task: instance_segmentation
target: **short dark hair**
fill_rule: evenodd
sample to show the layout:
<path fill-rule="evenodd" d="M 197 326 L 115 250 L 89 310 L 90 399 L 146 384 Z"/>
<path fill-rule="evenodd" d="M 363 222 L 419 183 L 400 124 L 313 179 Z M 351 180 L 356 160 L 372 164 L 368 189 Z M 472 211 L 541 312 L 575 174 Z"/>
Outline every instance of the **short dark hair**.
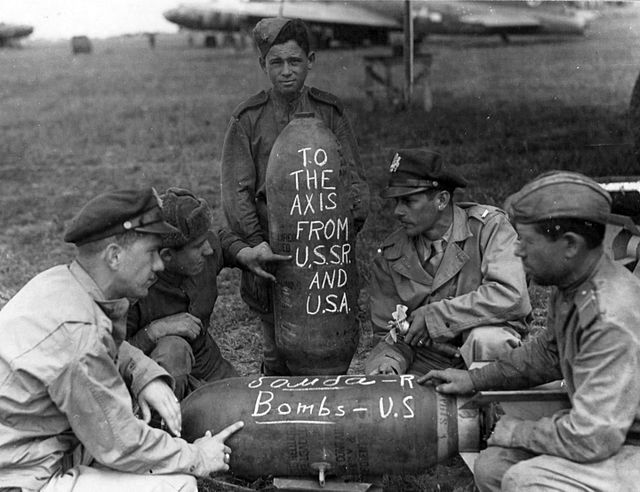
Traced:
<path fill-rule="evenodd" d="M 589 249 L 593 249 L 601 245 L 604 239 L 606 226 L 596 222 L 575 218 L 557 218 L 536 222 L 535 225 L 535 230 L 549 239 L 555 241 L 561 237 L 564 233 L 571 232 L 582 236 L 585 240 L 586 244 Z"/>
<path fill-rule="evenodd" d="M 299 18 L 287 23 L 278 34 L 271 46 L 279 44 L 283 44 L 291 40 L 295 40 L 307 56 L 310 51 L 310 35 L 307 26 Z"/>

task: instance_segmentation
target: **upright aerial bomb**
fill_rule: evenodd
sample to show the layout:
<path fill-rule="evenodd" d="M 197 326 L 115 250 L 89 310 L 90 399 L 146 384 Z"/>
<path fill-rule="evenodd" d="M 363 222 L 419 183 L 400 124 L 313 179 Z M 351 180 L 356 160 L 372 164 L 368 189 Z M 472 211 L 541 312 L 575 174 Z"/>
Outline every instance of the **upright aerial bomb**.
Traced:
<path fill-rule="evenodd" d="M 276 343 L 293 375 L 329 374 L 345 374 L 357 347 L 359 335 L 357 316 L 358 283 L 355 256 L 355 236 L 350 199 L 350 178 L 338 140 L 323 122 L 307 112 L 293 119 L 279 135 L 271 151 L 267 167 L 266 188 L 271 248 L 275 253 L 292 255 L 292 261 L 278 264 L 275 275 L 277 280 L 274 290 L 274 306 Z"/>

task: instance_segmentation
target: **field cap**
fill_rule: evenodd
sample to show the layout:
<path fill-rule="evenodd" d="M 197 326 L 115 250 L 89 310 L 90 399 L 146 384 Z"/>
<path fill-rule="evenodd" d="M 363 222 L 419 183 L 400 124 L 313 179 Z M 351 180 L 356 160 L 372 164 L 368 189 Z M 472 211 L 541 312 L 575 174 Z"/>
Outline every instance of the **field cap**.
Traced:
<path fill-rule="evenodd" d="M 524 186 L 521 190 L 507 198 L 504 208 L 515 222 L 526 223 L 532 223 L 555 218 L 575 218 L 603 224 L 610 223 L 619 223 L 619 216 L 611 215 L 611 196 L 603 187 L 594 180 L 580 173 L 564 171 L 553 171 L 541 175 Z"/>
<path fill-rule="evenodd" d="M 129 231 L 153 234 L 164 234 L 174 231 L 173 227 L 163 221 L 160 198 L 152 187 L 141 190 L 135 189 L 124 189 L 106 193 L 99 195 L 88 202 L 76 215 L 71 221 L 64 236 L 64 241 L 80 245 Z"/>
<path fill-rule="evenodd" d="M 179 188 L 169 188 L 161 196 L 163 205 L 162 212 L 165 220 L 175 228 L 174 232 L 162 236 L 162 247 L 179 248 L 200 237 L 210 230 L 212 222 L 210 207 L 204 199 L 196 197 L 191 191 Z"/>
<path fill-rule="evenodd" d="M 266 57 L 267 53 L 273 45 L 276 39 L 284 27 L 291 23 L 299 23 L 307 30 L 306 26 L 301 19 L 289 19 L 281 17 L 276 17 L 272 18 L 264 18 L 257 23 L 253 30 L 254 39 L 262 57 Z"/>
<path fill-rule="evenodd" d="M 413 194 L 435 188 L 445 188 L 466 187 L 467 182 L 456 167 L 445 163 L 441 155 L 426 148 L 414 148 L 412 149 L 401 149 L 396 152 L 390 165 L 388 186 L 382 192 L 382 198 L 394 198 Z"/>

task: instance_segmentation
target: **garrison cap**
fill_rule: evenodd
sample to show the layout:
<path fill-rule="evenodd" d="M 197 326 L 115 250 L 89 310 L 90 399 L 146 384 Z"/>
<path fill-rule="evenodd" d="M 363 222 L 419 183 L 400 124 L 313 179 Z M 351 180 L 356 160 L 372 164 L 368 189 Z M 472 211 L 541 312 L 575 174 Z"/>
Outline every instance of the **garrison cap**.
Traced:
<path fill-rule="evenodd" d="M 289 19 L 280 17 L 279 17 L 261 19 L 256 25 L 253 30 L 254 39 L 262 57 L 265 57 L 280 33 L 288 24 L 293 23 L 300 24 L 307 30 L 306 24 L 300 19 Z"/>
<path fill-rule="evenodd" d="M 176 230 L 163 220 L 160 200 L 154 188 L 147 188 L 142 190 L 134 189 L 124 189 L 102 194 L 89 201 L 72 219 L 64 236 L 66 242 L 80 245 L 129 231 L 152 234 L 164 234 Z"/>
<path fill-rule="evenodd" d="M 175 227 L 175 231 L 171 233 L 163 235 L 162 240 L 162 247 L 179 248 L 200 237 L 208 232 L 212 224 L 212 216 L 210 208 L 205 200 L 197 197 L 189 190 L 178 188 L 169 188 L 161 196 L 163 205 L 162 212 L 165 219 L 169 224 Z"/>
<path fill-rule="evenodd" d="M 396 152 L 390 165 L 388 186 L 382 192 L 382 198 L 394 198 L 409 195 L 436 188 L 445 188 L 466 187 L 467 182 L 460 172 L 455 166 L 445 163 L 441 155 L 426 148 L 415 148 L 411 149 L 401 149 Z"/>
<path fill-rule="evenodd" d="M 555 218 L 575 218 L 603 224 L 618 222 L 617 217 L 611 214 L 611 196 L 602 186 L 592 179 L 580 173 L 564 171 L 553 171 L 541 175 L 524 186 L 521 190 L 507 198 L 504 208 L 514 221 L 522 223 L 532 223 Z"/>

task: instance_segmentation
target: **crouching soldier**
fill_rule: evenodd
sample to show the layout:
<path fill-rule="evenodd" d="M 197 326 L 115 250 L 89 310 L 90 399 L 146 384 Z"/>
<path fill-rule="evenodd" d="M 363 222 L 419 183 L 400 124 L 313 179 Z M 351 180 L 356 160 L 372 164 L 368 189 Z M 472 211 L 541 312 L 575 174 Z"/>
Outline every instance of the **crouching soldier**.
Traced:
<path fill-rule="evenodd" d="M 504 212 L 492 206 L 475 204 L 454 204 L 453 197 L 454 188 L 466 186 L 466 182 L 458 168 L 444 162 L 440 154 L 423 148 L 398 150 L 391 163 L 388 186 L 383 193 L 383 197 L 395 200 L 394 214 L 402 226 L 385 239 L 373 264 L 370 289 L 371 297 L 370 309 L 374 335 L 380 340 L 365 362 L 366 371 L 371 374 L 410 373 L 422 375 L 431 369 L 465 366 L 476 360 L 488 360 L 520 344 L 519 331 L 525 328 L 525 318 L 531 311 L 524 271 L 515 251 L 517 237 Z M 403 321 L 405 306 L 407 319 Z"/>
<path fill-rule="evenodd" d="M 176 232 L 163 235 L 160 255 L 165 267 L 164 271 L 158 273 L 158 280 L 149 290 L 149 294 L 131 306 L 128 313 L 127 326 L 128 341 L 148 355 L 172 375 L 175 381 L 175 394 L 180 400 L 200 384 L 239 375 L 231 363 L 223 357 L 219 348 L 209 332 L 209 321 L 218 295 L 217 276 L 223 268 L 240 266 L 268 280 L 274 280 L 273 276 L 261 268 L 269 261 L 284 261 L 290 257 L 273 254 L 270 250 L 250 247 L 231 233 L 223 229 L 213 233 L 211 211 L 205 200 L 197 197 L 188 190 L 170 188 L 161 196 L 164 220 L 176 228 Z"/>
<path fill-rule="evenodd" d="M 72 221 L 65 235 L 65 241 L 77 245 L 77 258 L 69 264 L 55 266 L 31 279 L 0 312 L 0 331 L 3 341 L 0 345 L 0 491 L 17 491 L 73 492 L 118 490 L 153 491 L 198 491 L 195 476 L 206 477 L 211 473 L 228 470 L 231 450 L 223 441 L 244 425 L 240 421 L 212 437 L 209 432 L 191 444 L 159 429 L 152 428 L 133 414 L 133 400 L 138 404 L 147 421 L 152 408 L 157 411 L 173 434 L 180 436 L 181 424 L 180 406 L 169 385 L 170 377 L 162 368 L 124 340 L 129 300 L 144 296 L 163 266 L 158 253 L 161 243 L 160 236 L 173 230 L 165 223 L 155 195 L 150 188 L 145 190 L 120 190 L 99 195 L 84 206 Z"/>

